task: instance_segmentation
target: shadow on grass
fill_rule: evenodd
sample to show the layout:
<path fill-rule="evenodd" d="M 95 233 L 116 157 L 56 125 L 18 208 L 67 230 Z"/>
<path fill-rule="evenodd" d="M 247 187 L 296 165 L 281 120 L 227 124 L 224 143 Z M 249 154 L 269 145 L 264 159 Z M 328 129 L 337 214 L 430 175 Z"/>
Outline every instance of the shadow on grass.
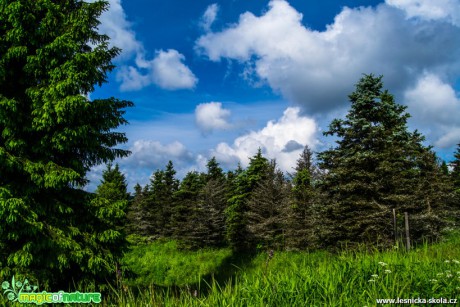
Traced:
<path fill-rule="evenodd" d="M 222 288 L 226 287 L 228 285 L 234 285 L 237 281 L 237 276 L 242 272 L 254 267 L 255 265 L 253 261 L 258 254 L 257 252 L 246 252 L 234 252 L 229 256 L 223 259 L 222 261 L 215 271 L 206 275 L 202 276 L 198 282 L 186 285 L 179 286 L 175 285 L 167 286 L 153 284 L 149 287 L 134 287 L 130 289 L 135 296 L 141 295 L 146 291 L 152 291 L 163 296 L 170 296 L 179 297 L 182 295 L 189 295 L 193 297 L 207 297 L 213 289 L 212 286 L 217 285 Z M 134 278 L 135 274 L 132 275 L 128 274 L 127 278 Z"/>
<path fill-rule="evenodd" d="M 239 273 L 251 268 L 255 266 L 253 259 L 257 256 L 257 252 L 233 252 L 231 256 L 225 258 L 215 272 L 202 276 L 201 281 L 198 283 L 193 284 L 189 286 L 192 292 L 192 295 L 207 296 L 212 289 L 212 285 L 216 284 L 223 288 L 228 285 L 235 285 Z"/>

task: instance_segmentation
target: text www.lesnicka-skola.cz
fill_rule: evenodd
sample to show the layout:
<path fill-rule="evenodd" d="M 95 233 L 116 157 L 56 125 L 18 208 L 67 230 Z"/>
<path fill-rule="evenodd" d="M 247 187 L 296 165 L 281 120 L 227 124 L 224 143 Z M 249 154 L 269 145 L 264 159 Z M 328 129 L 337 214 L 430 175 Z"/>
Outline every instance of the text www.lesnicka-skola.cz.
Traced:
<path fill-rule="evenodd" d="M 458 300 L 456 299 L 452 299 L 446 298 L 440 297 L 442 298 L 431 298 L 427 299 L 423 298 L 413 298 L 407 299 L 407 298 L 385 299 L 376 299 L 376 303 L 379 304 L 456 304 Z"/>

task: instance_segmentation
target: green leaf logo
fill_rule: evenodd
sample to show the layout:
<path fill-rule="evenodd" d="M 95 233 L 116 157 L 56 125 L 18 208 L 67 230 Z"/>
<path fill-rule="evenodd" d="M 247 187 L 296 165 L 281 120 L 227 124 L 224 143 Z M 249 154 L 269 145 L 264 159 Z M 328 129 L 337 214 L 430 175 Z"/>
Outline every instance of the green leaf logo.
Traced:
<path fill-rule="evenodd" d="M 5 281 L 2 282 L 2 289 L 4 290 L 3 294 L 11 301 L 13 302 L 18 300 L 19 294 L 26 292 L 34 292 L 38 290 L 38 287 L 34 285 L 31 285 L 27 279 L 24 280 L 24 282 L 18 281 L 20 280 L 15 280 L 15 278 L 13 275 L 11 282 Z"/>

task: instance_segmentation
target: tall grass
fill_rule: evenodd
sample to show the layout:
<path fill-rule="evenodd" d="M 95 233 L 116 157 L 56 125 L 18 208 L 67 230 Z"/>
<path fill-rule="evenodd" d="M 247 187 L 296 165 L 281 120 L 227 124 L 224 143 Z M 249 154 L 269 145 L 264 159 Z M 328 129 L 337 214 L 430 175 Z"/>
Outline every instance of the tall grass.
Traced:
<path fill-rule="evenodd" d="M 276 252 L 271 259 L 265 252 L 253 258 L 242 268 L 234 265 L 235 273 L 224 280 L 211 279 L 202 281 L 195 290 L 183 286 L 179 292 L 166 288 L 151 285 L 136 293 L 135 289 L 131 288 L 119 296 L 118 300 L 108 300 L 112 303 L 127 306 L 376 306 L 376 298 L 460 298 L 460 240 L 458 236 L 453 236 L 447 241 L 430 246 L 425 244 L 410 252 L 406 252 L 398 249 L 384 252 L 363 250 L 359 251 L 345 251 L 339 254 L 332 254 L 324 251 L 308 253 L 296 252 Z"/>
<path fill-rule="evenodd" d="M 397 249 L 383 252 L 364 250 L 358 251 L 345 251 L 336 255 L 323 251 L 307 253 L 301 252 L 275 252 L 272 258 L 266 252 L 253 256 L 231 255 L 229 250 L 210 250 L 194 252 L 179 251 L 174 243 L 157 243 L 136 248 L 126 258 L 125 264 L 139 275 L 124 283 L 130 286 L 118 288 L 114 285 L 111 292 L 104 296 L 103 306 L 276 306 L 376 306 L 376 298 L 460 298 L 460 236 L 452 236 L 449 240 L 429 246 L 425 244 L 409 252 Z"/>

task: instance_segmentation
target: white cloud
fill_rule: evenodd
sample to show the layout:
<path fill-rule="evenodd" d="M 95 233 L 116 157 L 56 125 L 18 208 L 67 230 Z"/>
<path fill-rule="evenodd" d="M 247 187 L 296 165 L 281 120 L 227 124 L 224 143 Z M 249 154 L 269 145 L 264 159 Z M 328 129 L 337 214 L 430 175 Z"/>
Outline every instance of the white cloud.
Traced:
<path fill-rule="evenodd" d="M 277 121 L 269 121 L 265 127 L 258 131 L 253 131 L 246 134 L 235 139 L 232 145 L 222 142 L 211 152 L 211 156 L 215 156 L 217 160 L 227 167 L 235 167 L 238 162 L 241 162 L 242 166 L 247 166 L 251 157 L 261 148 L 265 156 L 276 159 L 281 169 L 285 171 L 291 171 L 295 164 L 303 147 L 308 144 L 313 149 L 318 143 L 316 138 L 317 128 L 317 123 L 311 118 L 300 116 L 300 108 L 289 107 L 284 112 L 282 117 Z M 296 144 L 301 146 L 292 147 Z"/>
<path fill-rule="evenodd" d="M 127 91 L 139 90 L 151 84 L 154 84 L 163 89 L 168 90 L 190 89 L 194 88 L 198 81 L 198 80 L 192 72 L 183 62 L 186 58 L 173 48 L 166 51 L 161 50 L 157 52 L 156 57 L 150 61 L 140 58 L 136 61 L 138 66 L 137 68 L 132 66 L 124 66 L 117 72 L 117 80 L 121 82 L 120 90 Z M 141 73 L 141 70 L 146 73 Z"/>
<path fill-rule="evenodd" d="M 155 58 L 150 61 L 147 57 L 147 53 L 142 42 L 138 40 L 124 11 L 120 0 L 109 0 L 110 5 L 108 10 L 103 13 L 100 18 L 101 23 L 99 27 L 100 32 L 106 34 L 110 37 L 110 44 L 122 49 L 122 53 L 115 60 L 122 63 L 117 73 L 117 81 L 121 82 L 120 90 L 125 91 L 132 91 L 139 90 L 147 86 L 154 84 L 163 89 L 168 90 L 190 89 L 194 88 L 198 80 L 189 68 L 183 62 L 186 58 L 176 50 L 170 49 L 166 51 L 158 50 L 155 53 Z M 130 65 L 122 64 L 133 59 L 135 60 L 135 65 Z"/>
<path fill-rule="evenodd" d="M 426 133 L 434 142 L 435 145 L 441 148 L 445 148 L 457 144 L 460 140 L 460 99 L 450 85 L 443 82 L 439 76 L 427 73 L 420 78 L 415 86 L 406 91 L 404 96 L 408 107 L 408 112 L 413 116 L 413 120 L 417 127 L 425 127 Z"/>
<path fill-rule="evenodd" d="M 445 20 L 455 25 L 460 26 L 460 0 L 386 0 L 387 4 L 398 8 L 404 11 L 408 18 L 418 17 L 423 19 L 430 20 Z"/>
<path fill-rule="evenodd" d="M 460 127 L 455 127 L 450 130 L 451 131 L 446 132 L 443 136 L 438 139 L 435 144 L 438 147 L 443 148 L 447 148 L 453 146 L 460 143 Z"/>
<path fill-rule="evenodd" d="M 228 129 L 232 127 L 227 118 L 231 115 L 231 111 L 223 108 L 222 103 L 218 102 L 210 102 L 208 103 L 203 103 L 198 105 L 195 110 L 195 121 L 200 130 L 204 133 L 210 133 L 214 130 Z"/>
<path fill-rule="evenodd" d="M 117 81 L 121 82 L 120 89 L 122 91 L 130 91 L 139 90 L 152 83 L 149 75 L 142 75 L 135 67 L 131 66 L 122 66 L 117 73 L 116 77 Z"/>
<path fill-rule="evenodd" d="M 202 17 L 200 26 L 206 31 L 210 31 L 210 29 L 212 25 L 216 19 L 219 9 L 219 5 L 216 3 L 209 5 L 206 10 Z"/>
<path fill-rule="evenodd" d="M 143 53 L 143 44 L 137 40 L 135 36 L 135 32 L 131 29 L 131 23 L 128 21 L 120 0 L 109 0 L 109 8 L 107 11 L 103 12 L 99 19 L 101 23 L 99 26 L 99 31 L 109 36 L 110 38 L 110 45 L 115 46 L 122 49 L 122 52 L 118 60 L 123 60 L 134 55 L 134 54 Z M 86 0 L 89 2 L 95 2 L 95 0 Z"/>
<path fill-rule="evenodd" d="M 157 55 L 153 61 L 151 61 L 153 83 L 164 89 L 174 90 L 179 89 L 189 89 L 195 87 L 198 80 L 188 67 L 181 62 L 186 58 L 176 50 L 170 49 L 166 51 L 158 51 Z"/>
<path fill-rule="evenodd" d="M 185 164 L 193 160 L 193 156 L 182 143 L 175 141 L 165 145 L 157 141 L 136 140 L 129 150 L 133 153 L 128 157 L 123 159 L 121 163 L 124 165 L 129 165 L 136 167 L 148 168 L 153 170 L 156 168 L 163 168 L 167 163 L 170 160 L 180 165 Z"/>
<path fill-rule="evenodd" d="M 406 19 L 403 11 L 385 4 L 381 4 L 374 8 L 345 8 L 324 31 L 316 31 L 306 28 L 302 23 L 302 14 L 297 11 L 284 0 L 271 0 L 267 11 L 260 16 L 247 12 L 241 15 L 238 22 L 219 32 L 210 32 L 200 37 L 196 42 L 196 50 L 213 61 L 224 59 L 236 60 L 245 65 L 245 74 L 252 73 L 252 78 L 266 82 L 273 90 L 282 94 L 285 98 L 302 105 L 312 112 L 330 111 L 344 104 L 347 96 L 363 73 L 383 74 L 386 87 L 390 88 L 393 93 L 401 94 L 425 71 L 441 74 L 453 80 L 460 70 L 460 58 L 454 55 L 460 54 L 460 41 L 452 38 L 460 36 L 460 29 L 447 23 L 422 21 L 413 23 Z"/>

